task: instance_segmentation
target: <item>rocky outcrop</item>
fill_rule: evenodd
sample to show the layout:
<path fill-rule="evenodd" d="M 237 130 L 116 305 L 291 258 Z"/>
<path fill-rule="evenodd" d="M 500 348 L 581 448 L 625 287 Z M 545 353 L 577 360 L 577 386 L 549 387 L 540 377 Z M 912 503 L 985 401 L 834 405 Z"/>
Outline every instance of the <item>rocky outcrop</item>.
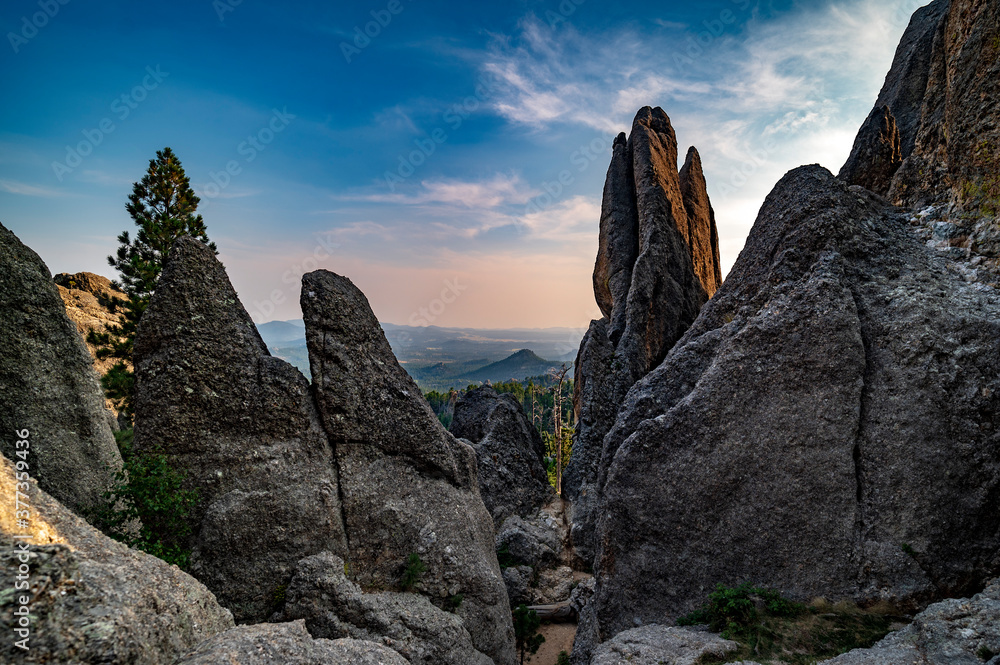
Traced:
<path fill-rule="evenodd" d="M 0 494 L 11 501 L 0 512 L 0 621 L 5 638 L 0 646 L 0 661 L 7 663 L 69 663 L 139 665 L 171 665 L 177 657 L 210 636 L 233 627 L 232 614 L 220 607 L 209 590 L 178 568 L 105 537 L 43 491 L 35 482 L 16 483 L 14 463 L 0 457 Z M 27 607 L 31 617 L 26 651 L 15 646 L 20 608 Z M 27 497 L 20 500 L 30 514 L 27 524 L 19 524 L 13 508 L 15 489 Z M 14 583 L 28 583 L 24 590 L 16 588 Z M 22 606 L 22 595 L 30 600 Z"/>
<path fill-rule="evenodd" d="M 837 177 L 852 185 L 858 185 L 887 196 L 892 184 L 892 180 L 903 161 L 914 152 L 921 125 L 924 103 L 931 71 L 935 43 L 940 40 L 951 0 L 936 0 L 914 14 L 898 46 L 893 63 L 872 112 L 864 122 L 856 138 L 851 154 Z"/>
<path fill-rule="evenodd" d="M 573 456 L 564 478 L 564 493 L 573 503 L 573 542 L 578 554 L 589 563 L 593 556 L 594 503 L 599 492 L 600 463 L 603 456 L 603 440 L 628 389 L 659 364 L 695 318 L 702 306 L 721 284 L 717 231 L 698 152 L 691 147 L 683 167 L 677 171 L 677 142 L 671 123 L 662 109 L 645 107 L 638 112 L 628 141 L 623 133 L 614 140 L 612 160 L 605 186 L 594 280 L 595 296 L 605 318 L 593 322 L 581 345 L 575 366 L 575 406 L 577 417 Z"/>
<path fill-rule="evenodd" d="M 313 639 L 301 621 L 290 623 L 240 626 L 209 639 L 177 661 L 175 665 L 217 665 L 221 663 L 236 663 L 240 665 L 272 665 L 277 662 L 286 665 L 408 665 L 407 661 L 390 648 L 373 642 L 351 639 Z"/>
<path fill-rule="evenodd" d="M 140 324 L 134 353 L 136 374 L 135 448 L 166 453 L 174 467 L 186 474 L 187 487 L 198 490 L 200 503 L 194 518 L 191 570 L 241 621 L 261 621 L 273 611 L 275 593 L 288 582 L 298 559 L 326 550 L 344 555 L 347 551 L 333 455 L 316 410 L 308 381 L 290 364 L 271 356 L 212 250 L 192 237 L 182 237 L 174 243 L 154 294 Z"/>
<path fill-rule="evenodd" d="M 100 502 L 101 495 L 111 484 L 115 471 L 121 468 L 121 458 L 113 437 L 114 417 L 104 406 L 104 397 L 87 350 L 66 311 L 49 271 L 38 255 L 19 241 L 15 235 L 0 224 L 0 392 L 3 396 L 0 406 L 0 451 L 12 460 L 19 449 L 26 455 L 30 473 L 47 492 L 71 509 L 79 512 Z M 26 453 L 17 447 L 14 433 L 27 430 L 30 443 Z"/>
<path fill-rule="evenodd" d="M 512 620 L 494 548 L 493 522 L 479 495 L 475 451 L 443 429 L 416 385 L 397 362 L 365 296 L 347 279 L 324 270 L 304 275 L 301 301 L 317 403 L 339 467 L 343 513 L 348 535 L 348 561 L 358 583 L 368 588 L 396 588 L 411 554 L 418 554 L 427 568 L 415 590 L 439 603 L 461 594 L 464 600 L 457 611 L 472 637 L 474 647 L 501 665 L 510 665 L 514 662 Z"/>
<path fill-rule="evenodd" d="M 694 665 L 708 659 L 722 659 L 739 648 L 737 643 L 707 632 L 698 632 L 681 628 L 650 625 L 624 631 L 599 647 L 593 655 L 590 665 Z"/>
<path fill-rule="evenodd" d="M 743 251 L 727 281 L 662 365 L 632 388 L 605 443 L 606 473 L 598 529 L 597 585 L 579 629 L 573 659 L 582 663 L 595 645 L 638 623 L 666 622 L 694 608 L 705 588 L 749 580 L 799 599 L 850 597 L 862 603 L 882 599 L 913 609 L 935 598 L 974 591 L 1000 569 L 1000 445 L 1000 293 L 964 280 L 910 234 L 907 215 L 863 189 L 849 187 L 818 166 L 789 172 L 768 196 Z"/>
<path fill-rule="evenodd" d="M 859 132 L 853 151 L 839 176 L 850 184 L 859 184 L 889 198 L 895 204 L 914 208 L 954 206 L 954 217 L 962 220 L 970 237 L 981 230 L 979 221 L 985 218 L 989 226 L 1000 211 L 1000 127 L 995 120 L 1000 114 L 1000 5 L 976 0 L 937 0 L 914 13 L 874 109 Z M 892 130 L 886 125 L 895 125 L 898 131 L 898 158 L 892 149 Z M 997 258 L 994 252 L 986 252 L 990 258 Z"/>
<path fill-rule="evenodd" d="M 334 639 L 347 637 L 382 643 L 400 654 L 411 664 L 435 663 L 441 665 L 493 665 L 493 661 L 473 647 L 471 638 L 460 617 L 433 606 L 426 597 L 411 593 L 385 592 L 365 593 L 345 576 L 345 561 L 325 552 L 300 561 L 288 589 L 284 609 L 273 619 L 279 621 L 304 620 L 309 632 L 313 637 Z M 453 601 L 460 605 L 464 599 Z"/>
<path fill-rule="evenodd" d="M 456 405 L 450 432 L 456 437 L 470 441 L 476 453 L 480 494 L 498 529 L 509 516 L 530 517 L 555 496 L 544 465 L 544 447 L 538 431 L 528 420 L 519 402 L 510 394 L 499 395 L 492 387 L 484 386 L 467 393 Z"/>
<path fill-rule="evenodd" d="M 114 287 L 108 278 L 88 272 L 71 274 L 60 273 L 53 278 L 65 306 L 68 317 L 76 326 L 94 360 L 94 367 L 99 377 L 103 376 L 117 361 L 111 358 L 101 359 L 96 357 L 96 348 L 86 341 L 91 330 L 102 334 L 109 325 L 120 325 L 122 315 L 114 310 L 116 304 L 126 299 L 125 294 Z M 106 400 L 106 407 L 114 413 L 114 406 L 111 400 Z"/>
<path fill-rule="evenodd" d="M 966 665 L 995 664 L 1000 662 L 1000 582 L 994 581 L 981 593 L 970 599 L 951 599 L 932 605 L 916 616 L 912 624 L 888 636 L 870 649 L 857 649 L 833 659 L 824 661 L 823 665 L 943 665 L 961 664 Z"/>

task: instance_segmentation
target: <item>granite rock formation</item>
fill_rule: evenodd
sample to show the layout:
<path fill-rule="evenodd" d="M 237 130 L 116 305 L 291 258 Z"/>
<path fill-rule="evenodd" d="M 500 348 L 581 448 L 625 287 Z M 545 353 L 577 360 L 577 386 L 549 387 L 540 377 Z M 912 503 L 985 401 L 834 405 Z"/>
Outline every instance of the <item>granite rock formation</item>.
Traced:
<path fill-rule="evenodd" d="M 495 551 L 493 522 L 480 497 L 475 453 L 471 446 L 454 438 L 441 425 L 414 382 L 399 365 L 364 295 L 347 279 L 324 270 L 304 275 L 301 301 L 317 404 L 338 463 L 343 511 L 348 538 L 348 563 L 362 587 L 396 588 L 410 554 L 419 554 L 427 569 L 415 590 L 441 604 L 460 593 L 464 599 L 457 611 L 471 635 L 475 648 L 501 665 L 511 665 L 514 660 L 512 619 Z"/>
<path fill-rule="evenodd" d="M 738 648 L 737 643 L 707 632 L 698 632 L 683 628 L 651 625 L 631 629 L 620 633 L 597 649 L 589 665 L 696 665 L 708 659 L 723 659 Z"/>
<path fill-rule="evenodd" d="M 435 606 L 424 596 L 411 593 L 387 592 L 365 593 L 345 575 L 345 561 L 325 552 L 300 561 L 287 591 L 283 610 L 273 620 L 281 621 L 304 620 L 309 632 L 313 637 L 330 639 L 347 638 L 378 642 L 392 648 L 413 665 L 432 663 L 439 665 L 493 665 L 493 661 L 473 647 L 471 638 L 462 621 L 457 616 Z"/>
<path fill-rule="evenodd" d="M 858 649 L 825 662 L 821 665 L 979 665 L 983 663 L 994 665 L 1000 662 L 1000 582 L 994 581 L 981 593 L 971 598 L 946 600 L 932 605 L 916 616 L 912 624 L 888 636 L 870 649 Z"/>
<path fill-rule="evenodd" d="M 0 395 L 0 428 L 5 434 L 0 439 L 0 452 L 15 460 L 16 441 L 12 434 L 26 429 L 30 434 L 30 472 L 43 489 L 71 509 L 79 512 L 100 502 L 101 495 L 111 484 L 115 471 L 121 468 L 121 458 L 113 437 L 114 417 L 105 407 L 103 394 L 89 354 L 76 328 L 70 320 L 50 273 L 38 255 L 19 241 L 15 235 L 0 224 Z"/>
<path fill-rule="evenodd" d="M 0 645 L 0 661 L 13 665 L 24 663 L 60 663 L 142 665 L 172 665 L 177 657 L 205 639 L 234 625 L 232 615 L 220 606 L 207 588 L 177 568 L 106 537 L 47 494 L 32 480 L 27 488 L 16 483 L 14 463 L 0 456 L 0 494 L 13 500 L 16 489 L 26 495 L 31 514 L 27 528 L 18 524 L 13 509 L 0 509 L 0 583 L 5 592 L 0 595 L 0 627 L 6 637 Z M 30 608 L 31 618 L 28 651 L 15 647 L 17 612 L 21 606 Z M 28 589 L 19 591 L 15 586 L 22 564 L 27 570 Z M 20 603 L 21 594 L 31 598 L 28 606 Z"/>
<path fill-rule="evenodd" d="M 996 120 L 1000 113 L 1000 8 L 996 3 L 967 0 L 937 0 L 916 12 L 900 45 L 875 108 L 860 130 L 851 155 L 838 176 L 850 184 L 859 184 L 921 214 L 911 220 L 917 233 L 955 264 L 968 280 L 995 284 L 1000 282 L 1000 126 Z M 898 128 L 898 156 L 893 146 L 892 123 Z"/>
<path fill-rule="evenodd" d="M 244 665 L 273 665 L 278 662 L 284 665 L 409 665 L 405 659 L 388 647 L 372 642 L 353 639 L 313 639 L 301 621 L 281 624 L 261 624 L 234 628 L 207 640 L 177 661 L 175 665 L 217 665 L 221 663 Z"/>
<path fill-rule="evenodd" d="M 605 318 L 593 322 L 582 343 L 575 366 L 575 405 L 578 423 L 574 438 L 574 453 L 564 478 L 564 493 L 573 503 L 573 542 L 578 554 L 587 562 L 593 558 L 594 503 L 600 490 L 598 480 L 603 453 L 602 442 L 629 387 L 657 366 L 698 315 L 700 309 L 722 283 L 717 231 L 698 152 L 692 147 L 680 172 L 677 168 L 677 141 L 668 117 L 660 108 L 645 107 L 638 112 L 628 140 L 623 133 L 614 140 L 612 160 L 604 189 L 598 251 L 594 274 L 595 296 Z"/>
<path fill-rule="evenodd" d="M 94 367 L 99 377 L 103 376 L 117 361 L 111 358 L 101 359 L 96 358 L 96 348 L 85 341 L 91 331 L 104 332 L 107 326 L 120 324 L 121 314 L 111 311 L 117 301 L 121 301 L 126 298 L 125 294 L 114 287 L 108 278 L 87 272 L 73 274 L 61 273 L 55 276 L 54 281 L 65 306 L 68 317 L 76 326 L 94 360 Z M 106 400 L 106 407 L 113 412 L 117 412 L 111 400 Z"/>
<path fill-rule="evenodd" d="M 196 239 L 183 237 L 175 241 L 155 292 L 139 326 L 134 353 L 136 372 L 135 445 L 138 450 L 162 451 L 185 476 L 189 488 L 198 489 L 200 502 L 194 518 L 191 570 L 240 621 L 262 621 L 272 612 L 275 591 L 288 582 L 298 559 L 326 550 L 344 555 L 347 551 L 333 455 L 315 407 L 309 383 L 296 368 L 270 355 L 213 251 Z"/>
<path fill-rule="evenodd" d="M 932 599 L 975 591 L 1000 569 L 1000 432 L 1000 293 L 965 280 L 910 233 L 907 215 L 861 187 L 849 187 L 817 165 L 790 171 L 769 195 L 730 277 L 663 363 L 632 388 L 605 443 L 605 479 L 600 513 L 595 595 L 584 612 L 574 651 L 575 662 L 583 662 L 595 645 L 638 623 L 665 623 L 694 608 L 706 588 L 749 580 L 799 599 L 851 597 L 860 602 L 884 600 L 915 609 Z"/>
<path fill-rule="evenodd" d="M 932 55 L 946 21 L 950 0 L 936 0 L 914 14 L 898 46 L 893 63 L 872 112 L 864 122 L 856 138 L 851 154 L 838 176 L 850 185 L 859 185 L 885 196 L 889 193 L 893 178 L 903 161 L 913 154 L 921 127 L 922 113 L 932 66 Z"/>
<path fill-rule="evenodd" d="M 467 393 L 456 405 L 450 432 L 456 437 L 470 441 L 476 453 L 480 494 L 498 529 L 510 516 L 530 517 L 555 496 L 544 465 L 544 447 L 538 431 L 529 421 L 518 401 L 510 394 L 499 395 L 492 387 L 484 386 Z"/>

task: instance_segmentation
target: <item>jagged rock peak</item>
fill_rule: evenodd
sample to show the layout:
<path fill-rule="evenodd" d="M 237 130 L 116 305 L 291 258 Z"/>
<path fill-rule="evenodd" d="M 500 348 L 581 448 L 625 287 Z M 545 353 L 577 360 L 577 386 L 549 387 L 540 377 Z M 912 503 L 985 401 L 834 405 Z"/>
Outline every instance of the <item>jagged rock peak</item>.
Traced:
<path fill-rule="evenodd" d="M 619 405 L 631 386 L 657 366 L 696 318 L 700 309 L 722 284 L 718 233 L 698 150 L 690 148 L 679 172 L 677 140 L 669 118 L 661 108 L 646 107 L 637 112 L 627 141 L 622 133 L 615 139 L 603 197 L 598 250 L 593 278 L 595 297 L 605 319 L 594 323 L 581 345 L 575 368 L 576 388 L 574 403 L 578 418 L 573 457 L 568 468 L 564 492 L 573 501 L 574 545 L 585 561 L 592 556 L 593 517 L 589 512 L 595 498 L 604 436 L 610 428 Z"/>
<path fill-rule="evenodd" d="M 355 580 L 366 587 L 397 588 L 410 555 L 418 554 L 427 568 L 414 589 L 440 605 L 460 594 L 465 598 L 457 611 L 472 638 L 474 648 L 492 658 L 497 665 L 514 665 L 513 624 L 494 546 L 493 522 L 479 494 L 476 455 L 471 446 L 454 438 L 441 425 L 412 379 L 399 365 L 364 294 L 346 278 L 323 270 L 304 275 L 301 301 L 316 400 L 337 461 L 349 547 L 348 560 Z"/>
<path fill-rule="evenodd" d="M 49 271 L 40 257 L 0 224 L 0 396 L 0 427 L 5 433 L 0 439 L 0 451 L 13 460 L 17 451 L 15 432 L 29 431 L 29 472 L 43 488 L 72 510 L 81 511 L 100 503 L 102 494 L 112 482 L 115 471 L 121 467 L 121 458 L 113 437 L 114 417 L 105 407 L 105 399 L 89 354 L 79 333 L 70 319 Z"/>
<path fill-rule="evenodd" d="M 166 453 L 173 467 L 185 473 L 187 486 L 199 492 L 199 506 L 194 515 L 191 571 L 242 621 L 261 621 L 271 612 L 275 590 L 287 583 L 299 558 L 327 550 L 344 555 L 347 551 L 335 463 L 307 381 L 292 365 L 270 356 L 251 319 L 240 302 L 220 261 L 207 245 L 191 237 L 181 237 L 173 244 L 156 290 L 141 321 L 135 343 L 136 387 L 135 448 Z"/>

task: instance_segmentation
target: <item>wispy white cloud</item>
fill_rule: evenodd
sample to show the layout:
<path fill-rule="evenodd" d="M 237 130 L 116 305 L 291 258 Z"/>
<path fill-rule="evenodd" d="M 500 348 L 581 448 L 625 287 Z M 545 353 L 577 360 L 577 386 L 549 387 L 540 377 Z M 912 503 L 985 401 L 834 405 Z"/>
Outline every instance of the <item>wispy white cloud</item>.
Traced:
<path fill-rule="evenodd" d="M 64 195 L 64 192 L 46 187 L 27 184 L 12 180 L 0 179 L 0 190 L 13 194 L 37 197 L 59 197 Z"/>
<path fill-rule="evenodd" d="M 490 210 L 505 205 L 523 205 L 539 193 L 532 189 L 516 174 L 497 174 L 489 180 L 469 180 L 447 179 L 421 181 L 417 190 L 411 193 L 402 193 L 389 194 L 381 193 L 338 196 L 337 199 L 406 205 L 442 204 L 461 207 L 467 209 Z"/>

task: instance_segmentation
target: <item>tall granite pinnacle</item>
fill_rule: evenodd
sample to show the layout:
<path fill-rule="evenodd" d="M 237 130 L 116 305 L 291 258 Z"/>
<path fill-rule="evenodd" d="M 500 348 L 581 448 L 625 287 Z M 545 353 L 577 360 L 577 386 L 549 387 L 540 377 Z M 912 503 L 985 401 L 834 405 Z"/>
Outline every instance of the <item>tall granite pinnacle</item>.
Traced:
<path fill-rule="evenodd" d="M 578 417 L 573 459 L 566 473 L 564 488 L 574 505 L 574 543 L 583 559 L 591 558 L 590 536 L 593 525 L 589 509 L 598 477 L 604 438 L 629 388 L 660 364 L 722 282 L 716 226 L 698 150 L 690 147 L 683 167 L 678 171 L 677 139 L 668 117 L 661 108 L 644 107 L 637 113 L 629 139 L 622 133 L 615 139 L 603 197 L 598 253 L 593 277 L 595 296 L 605 318 L 593 322 L 581 345 L 576 365 L 574 402 Z"/>

